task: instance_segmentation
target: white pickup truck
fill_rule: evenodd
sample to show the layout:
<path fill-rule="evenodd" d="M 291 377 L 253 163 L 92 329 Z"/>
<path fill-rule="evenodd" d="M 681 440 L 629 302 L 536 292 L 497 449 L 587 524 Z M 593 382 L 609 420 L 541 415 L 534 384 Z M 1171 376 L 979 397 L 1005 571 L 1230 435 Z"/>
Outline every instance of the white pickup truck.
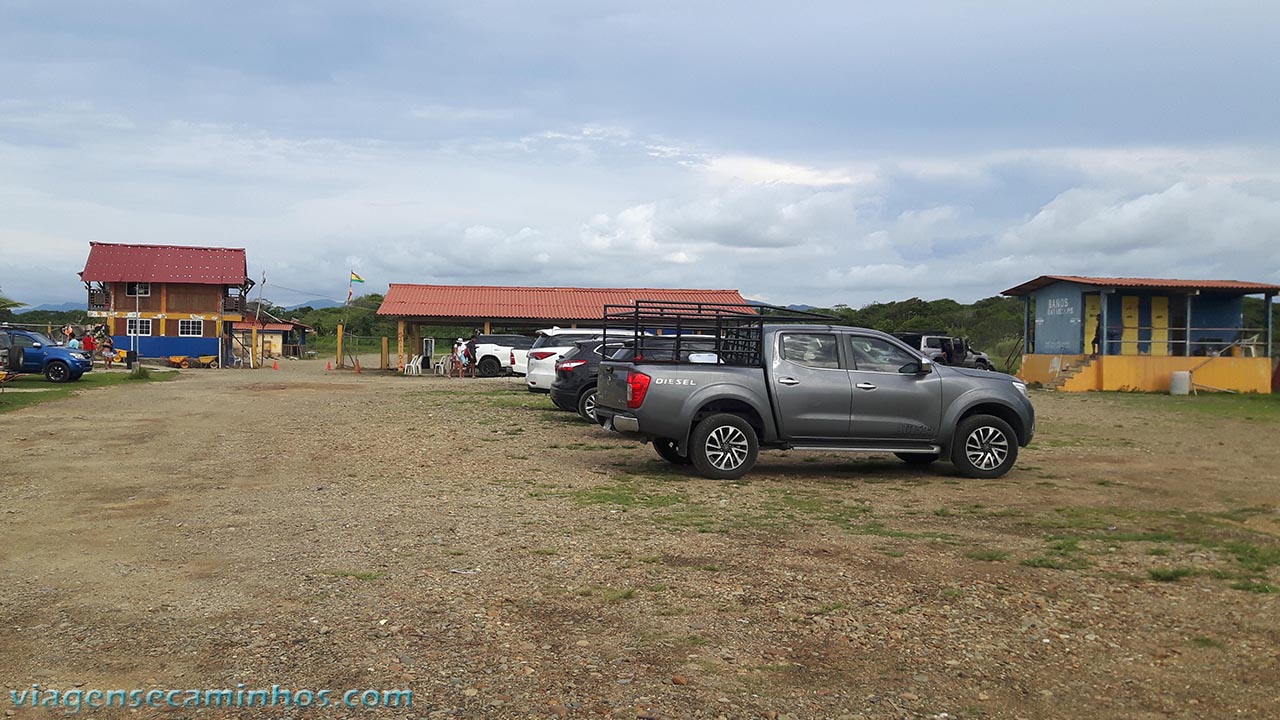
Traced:
<path fill-rule="evenodd" d="M 523 366 L 519 367 L 518 373 L 513 363 L 515 351 L 525 351 L 533 345 L 534 339 L 530 337 L 516 334 L 489 334 L 477 336 L 476 354 L 478 374 L 483 377 L 493 377 L 510 373 L 523 374 Z"/>

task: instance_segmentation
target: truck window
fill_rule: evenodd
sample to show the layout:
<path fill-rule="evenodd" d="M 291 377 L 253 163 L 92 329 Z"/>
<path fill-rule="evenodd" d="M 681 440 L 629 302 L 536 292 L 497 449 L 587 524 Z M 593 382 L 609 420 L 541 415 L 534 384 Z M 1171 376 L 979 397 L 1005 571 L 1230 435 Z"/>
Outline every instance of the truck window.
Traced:
<path fill-rule="evenodd" d="M 836 337 L 830 334 L 788 333 L 781 337 L 781 355 L 784 360 L 808 367 L 831 369 L 840 368 Z"/>
<path fill-rule="evenodd" d="M 930 337 L 925 339 L 925 343 L 926 347 L 933 348 L 941 348 L 942 344 L 941 339 L 936 337 Z"/>
<path fill-rule="evenodd" d="M 855 368 L 862 371 L 897 373 L 904 365 L 921 362 L 919 358 L 886 341 L 876 338 L 852 335 L 849 338 L 849 345 Z"/>

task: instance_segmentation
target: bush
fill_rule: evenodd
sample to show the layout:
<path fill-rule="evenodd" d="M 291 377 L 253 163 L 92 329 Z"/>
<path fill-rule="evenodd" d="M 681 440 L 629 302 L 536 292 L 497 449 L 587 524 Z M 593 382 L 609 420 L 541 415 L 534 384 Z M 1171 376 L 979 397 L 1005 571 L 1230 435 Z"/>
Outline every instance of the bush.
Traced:
<path fill-rule="evenodd" d="M 127 376 L 131 380 L 137 380 L 146 381 L 150 380 L 151 371 L 146 367 L 137 363 Z"/>

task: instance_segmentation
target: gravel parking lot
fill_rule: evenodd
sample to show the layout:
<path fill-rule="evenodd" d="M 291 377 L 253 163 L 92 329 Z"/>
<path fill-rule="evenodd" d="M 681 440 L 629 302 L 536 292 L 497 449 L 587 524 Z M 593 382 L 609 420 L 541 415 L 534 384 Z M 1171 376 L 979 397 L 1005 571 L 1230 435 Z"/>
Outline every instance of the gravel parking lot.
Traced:
<path fill-rule="evenodd" d="M 0 416 L 5 471 L 0 482 L 0 672 L 6 688 L 271 687 L 413 689 L 413 709 L 353 711 L 361 717 L 1176 718 L 1273 717 L 1280 706 L 1280 442 L 1280 403 L 1267 398 L 1203 398 L 1035 393 L 1039 435 L 1008 477 L 990 481 L 960 479 L 945 465 L 920 470 L 884 457 L 765 452 L 754 473 L 733 484 L 706 480 L 662 462 L 651 449 L 587 425 L 511 379 L 475 380 L 325 372 L 322 360 L 257 371 L 184 371 L 176 382 L 110 387 Z M 345 717 L 341 710 L 291 712 L 290 717 Z"/>

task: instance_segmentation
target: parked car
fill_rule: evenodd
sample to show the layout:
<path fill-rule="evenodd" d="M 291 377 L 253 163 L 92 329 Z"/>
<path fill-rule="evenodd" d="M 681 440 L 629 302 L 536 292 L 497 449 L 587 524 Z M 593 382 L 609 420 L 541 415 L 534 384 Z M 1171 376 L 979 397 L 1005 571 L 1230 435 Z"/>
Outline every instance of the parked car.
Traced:
<path fill-rule="evenodd" d="M 935 363 L 947 365 L 963 365 L 966 355 L 966 348 L 963 340 L 949 336 L 942 331 L 926 331 L 922 332 L 897 332 L 892 335 L 901 340 Z"/>
<path fill-rule="evenodd" d="M 8 327 L 0 327 L 0 348 L 3 348 L 5 368 L 12 372 L 42 373 L 48 381 L 57 383 L 80 380 L 83 374 L 92 370 L 92 354 L 76 349 L 60 346 L 41 333 Z"/>
<path fill-rule="evenodd" d="M 963 344 L 965 351 L 965 357 L 961 365 L 964 367 L 970 367 L 985 370 L 993 370 L 994 366 L 986 353 L 979 350 L 970 345 L 967 339 L 962 339 Z"/>
<path fill-rule="evenodd" d="M 586 420 L 594 422 L 594 411 L 597 370 L 603 357 L 604 341 L 602 337 L 575 341 L 572 348 L 565 352 L 555 364 L 555 378 L 550 388 L 550 397 L 555 405 L 564 410 L 575 411 Z"/>
<path fill-rule="evenodd" d="M 906 463 L 924 465 L 947 457 L 963 475 L 980 478 L 1002 477 L 1015 463 L 1019 448 L 1031 443 L 1035 428 L 1034 411 L 1024 384 L 1012 376 L 979 370 L 938 365 L 894 336 L 863 328 L 758 320 L 753 328 L 738 314 L 728 317 L 735 325 L 733 336 L 715 340 L 716 351 L 663 362 L 655 359 L 605 360 L 600 364 L 595 410 L 597 422 L 605 428 L 651 440 L 660 456 L 673 463 L 691 464 L 706 478 L 738 478 L 753 468 L 760 448 L 894 453 Z M 659 321 L 672 322 L 671 316 L 638 316 L 630 326 L 649 327 Z M 706 322 L 705 316 L 693 316 L 683 323 Z M 636 340 L 637 354 L 643 354 L 645 340 Z"/>
<path fill-rule="evenodd" d="M 563 354 L 572 348 L 574 342 L 603 336 L 603 329 L 562 329 L 557 327 L 537 331 L 537 336 L 527 354 L 527 363 L 525 373 L 528 388 L 531 392 L 548 393 L 555 378 L 555 364 Z"/>
<path fill-rule="evenodd" d="M 617 341 L 606 344 L 603 337 L 577 341 L 571 349 L 567 351 L 555 365 L 556 377 L 550 388 L 551 399 L 556 406 L 569 411 L 575 411 L 585 420 L 595 422 L 595 401 L 599 366 L 605 354 L 609 354 L 612 360 L 633 360 L 635 353 L 629 342 L 620 345 Z M 681 339 L 681 352 L 687 362 L 689 353 L 714 351 L 714 338 L 704 335 L 694 337 L 686 336 Z M 675 345 L 675 338 L 656 337 L 647 339 L 646 346 L 651 359 L 670 359 Z"/>
<path fill-rule="evenodd" d="M 483 377 L 492 377 L 513 372 L 513 354 L 516 349 L 528 349 L 533 345 L 534 338 L 516 334 L 487 334 L 477 336 L 476 354 L 478 374 Z"/>

